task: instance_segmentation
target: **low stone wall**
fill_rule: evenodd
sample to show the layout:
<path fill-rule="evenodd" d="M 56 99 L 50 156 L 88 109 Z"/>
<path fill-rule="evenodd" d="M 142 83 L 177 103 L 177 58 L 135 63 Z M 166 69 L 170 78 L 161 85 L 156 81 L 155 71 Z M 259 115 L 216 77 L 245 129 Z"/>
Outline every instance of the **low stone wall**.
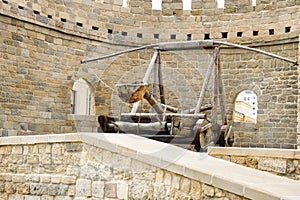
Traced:
<path fill-rule="evenodd" d="M 235 148 L 233 147 L 229 148 L 225 148 L 213 147 L 208 149 L 208 154 L 214 157 L 220 158 L 237 164 L 256 169 L 264 171 L 270 172 L 277 175 L 283 176 L 297 180 L 300 180 L 300 150 L 276 149 L 264 148 Z"/>
<path fill-rule="evenodd" d="M 70 134 L 6 137 L 0 139 L 0 199 L 62 199 L 66 200 L 73 199 L 79 200 L 88 199 L 237 199 L 288 199 L 292 196 L 300 198 L 300 192 L 296 188 L 300 188 L 300 183 L 284 178 L 244 167 L 225 161 L 211 157 L 204 153 L 193 152 L 171 145 L 128 134 L 113 134 L 78 133 Z M 284 184 L 285 191 L 273 191 L 273 187 L 283 187 Z M 264 181 L 265 187 L 260 187 L 261 182 L 257 178 Z M 245 176 L 249 178 L 244 183 Z M 272 187 L 267 186 L 272 183 Z"/>

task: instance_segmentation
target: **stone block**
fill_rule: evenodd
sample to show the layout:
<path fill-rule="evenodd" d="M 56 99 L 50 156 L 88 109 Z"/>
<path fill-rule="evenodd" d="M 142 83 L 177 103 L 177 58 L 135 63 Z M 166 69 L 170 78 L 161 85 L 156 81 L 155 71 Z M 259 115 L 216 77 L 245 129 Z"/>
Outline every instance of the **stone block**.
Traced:
<path fill-rule="evenodd" d="M 22 146 L 13 146 L 12 149 L 12 154 L 19 154 L 19 155 L 23 153 L 23 149 Z"/>
<path fill-rule="evenodd" d="M 61 182 L 61 180 L 62 176 L 60 175 L 55 175 L 51 176 L 51 183 L 57 184 Z"/>
<path fill-rule="evenodd" d="M 92 196 L 98 198 L 102 198 L 100 199 L 104 198 L 104 182 L 102 181 L 93 181 L 92 184 Z"/>
<path fill-rule="evenodd" d="M 125 181 L 119 181 L 121 182 L 117 182 L 117 198 L 120 199 L 128 199 L 128 183 Z"/>
<path fill-rule="evenodd" d="M 17 184 L 16 187 L 17 193 L 20 194 L 26 195 L 30 193 L 30 189 L 29 185 L 30 187 L 29 183 L 20 183 L 22 184 Z"/>
<path fill-rule="evenodd" d="M 132 181 L 129 186 L 129 196 L 133 199 L 153 199 L 153 195 L 154 187 L 152 183 L 151 182 L 139 181 Z M 143 193 L 140 192 L 143 191 Z"/>
<path fill-rule="evenodd" d="M 211 186 L 206 184 L 202 184 L 202 198 L 203 196 L 210 197 L 214 197 L 215 194 L 214 187 Z"/>
<path fill-rule="evenodd" d="M 36 183 L 40 182 L 40 176 L 36 174 L 28 174 L 24 176 L 26 177 L 25 178 L 26 182 L 32 182 Z"/>
<path fill-rule="evenodd" d="M 92 184 L 91 180 L 85 179 L 77 179 L 76 184 L 76 196 L 81 197 L 90 197 L 92 193 Z"/>
<path fill-rule="evenodd" d="M 15 174 L 17 175 L 13 175 L 12 178 L 12 182 L 19 183 L 24 183 L 25 181 L 25 174 Z"/>
<path fill-rule="evenodd" d="M 48 188 L 46 184 L 40 183 L 30 183 L 29 187 L 30 189 L 30 194 L 35 195 L 47 195 L 48 193 Z"/>
<path fill-rule="evenodd" d="M 193 180 L 191 180 L 191 186 L 190 193 L 189 193 L 192 197 L 192 199 L 199 200 L 201 199 L 201 192 L 202 190 L 200 182 Z"/>
<path fill-rule="evenodd" d="M 172 182 L 172 177 L 170 172 L 165 172 L 164 175 L 164 179 L 163 183 L 166 185 L 170 186 Z"/>
<path fill-rule="evenodd" d="M 278 173 L 285 174 L 287 170 L 287 160 L 283 159 L 264 158 L 263 158 L 260 158 L 258 161 L 258 169 L 261 170 L 274 172 Z"/>
<path fill-rule="evenodd" d="M 105 182 L 104 189 L 104 194 L 106 198 L 117 198 L 117 184 L 114 182 L 107 182 L 106 184 Z"/>
<path fill-rule="evenodd" d="M 183 177 L 181 177 L 180 182 L 180 190 L 186 193 L 189 193 L 190 191 L 191 184 L 191 180 L 187 178 Z"/>

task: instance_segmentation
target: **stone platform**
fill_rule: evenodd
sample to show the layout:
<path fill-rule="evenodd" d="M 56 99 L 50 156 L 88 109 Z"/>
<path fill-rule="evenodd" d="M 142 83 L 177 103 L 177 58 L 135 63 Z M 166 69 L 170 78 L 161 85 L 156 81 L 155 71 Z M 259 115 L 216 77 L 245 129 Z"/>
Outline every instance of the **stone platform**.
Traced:
<path fill-rule="evenodd" d="M 159 142 L 134 135 L 127 134 L 76 133 L 72 134 L 66 134 L 6 137 L 0 138 L 0 157 L 1 161 L 0 186 L 1 194 L 0 199 L 8 199 L 27 198 L 35 196 L 55 197 L 64 196 L 70 199 L 93 199 L 97 198 L 116 199 L 141 199 L 146 197 L 150 199 L 181 199 L 185 198 L 202 199 L 209 199 L 225 197 L 229 199 L 285 199 L 296 200 L 300 199 L 300 182 L 243 166 L 210 156 L 206 153 L 199 153 L 190 151 L 168 144 Z M 50 190 L 56 187 L 65 189 L 60 191 Z"/>

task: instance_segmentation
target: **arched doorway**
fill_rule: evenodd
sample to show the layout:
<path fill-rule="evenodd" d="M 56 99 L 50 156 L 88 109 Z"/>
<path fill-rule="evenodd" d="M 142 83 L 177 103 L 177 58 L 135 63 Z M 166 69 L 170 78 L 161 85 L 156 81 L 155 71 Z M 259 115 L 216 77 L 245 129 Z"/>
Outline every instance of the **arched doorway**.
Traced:
<path fill-rule="evenodd" d="M 90 87 L 86 81 L 81 78 L 76 81 L 75 82 L 72 89 L 71 102 L 71 114 L 84 115 L 89 115 L 94 114 L 94 109 L 92 109 L 92 99 L 93 93 Z"/>
<path fill-rule="evenodd" d="M 233 120 L 236 122 L 249 122 L 256 123 L 257 119 L 257 107 L 258 109 L 257 100 L 257 96 L 254 91 L 250 90 L 245 90 L 241 92 L 240 92 L 237 97 L 235 101 L 234 108 L 233 116 Z"/>

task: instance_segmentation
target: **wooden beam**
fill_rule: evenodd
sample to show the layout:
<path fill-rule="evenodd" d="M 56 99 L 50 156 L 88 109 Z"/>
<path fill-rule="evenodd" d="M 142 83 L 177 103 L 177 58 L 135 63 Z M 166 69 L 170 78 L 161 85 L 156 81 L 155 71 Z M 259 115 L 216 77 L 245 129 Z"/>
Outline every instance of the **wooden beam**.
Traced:
<path fill-rule="evenodd" d="M 145 49 L 153 48 L 158 46 L 158 44 L 149 44 L 151 45 L 147 45 L 134 48 L 126 49 L 128 50 L 121 51 L 114 53 L 103 56 L 96 58 L 95 58 L 84 60 L 81 61 L 81 64 L 85 64 L 90 62 L 94 62 L 96 61 L 105 59 L 121 55 L 123 54 L 132 52 Z"/>
<path fill-rule="evenodd" d="M 298 65 L 298 62 L 294 60 L 284 57 L 277 55 L 273 53 L 267 52 L 260 49 L 248 47 L 248 46 L 241 45 L 227 42 L 219 41 L 213 41 L 213 44 L 218 45 L 222 45 L 229 46 L 242 49 L 255 52 L 258 53 L 259 53 L 272 57 L 292 63 L 296 65 Z"/>
<path fill-rule="evenodd" d="M 210 63 L 210 64 L 206 73 L 205 79 L 200 93 L 198 101 L 196 106 L 195 111 L 194 113 L 197 114 L 200 112 L 200 109 L 204 99 L 205 94 L 210 78 L 212 70 L 213 69 L 215 65 L 215 61 L 217 53 L 216 47 L 215 49 Z"/>
<path fill-rule="evenodd" d="M 143 83 L 147 84 L 148 80 L 149 80 L 150 74 L 153 69 L 155 65 L 156 60 L 158 55 L 158 51 L 155 51 L 148 67 L 143 79 Z"/>
<path fill-rule="evenodd" d="M 216 65 L 217 75 L 218 93 L 218 97 L 220 106 L 221 114 L 222 124 L 223 126 L 226 122 L 227 124 L 226 113 L 226 107 L 225 95 L 223 85 L 221 74 L 220 60 L 220 56 L 219 47 L 217 47 L 218 51 L 217 49 Z"/>
<path fill-rule="evenodd" d="M 204 114 L 191 114 L 175 113 L 166 113 L 161 115 L 164 115 L 166 117 L 180 117 L 193 118 L 198 119 L 196 118 L 202 119 L 206 119 L 206 115 Z M 151 116 L 155 117 L 160 115 L 156 113 L 121 113 L 121 116 L 128 117 L 149 117 L 147 116 L 151 117 L 153 117 Z"/>
<path fill-rule="evenodd" d="M 212 40 L 197 40 L 193 41 L 187 41 L 171 42 L 167 42 L 159 43 L 158 49 L 159 48 L 160 50 L 171 51 L 180 50 L 197 49 L 205 47 L 213 47 L 213 45 L 214 45 Z"/>
<path fill-rule="evenodd" d="M 217 112 L 219 92 L 219 88 L 218 80 L 217 75 L 218 77 L 217 61 L 217 57 L 215 57 L 214 64 L 215 64 L 213 76 L 213 90 L 212 103 L 211 120 L 212 127 L 211 128 L 212 132 L 214 136 L 214 143 L 216 143 L 218 141 L 219 137 L 219 128 L 217 122 Z M 219 53 L 219 48 L 216 47 L 215 50 L 217 56 Z"/>
<path fill-rule="evenodd" d="M 166 130 L 166 124 L 164 123 L 159 122 L 147 123 L 135 123 L 129 122 L 117 121 L 113 123 L 117 128 L 125 132 L 129 132 L 134 131 L 134 132 L 138 130 L 141 131 L 162 131 Z M 170 123 L 169 126 L 170 128 Z"/>
<path fill-rule="evenodd" d="M 166 104 L 165 97 L 165 95 L 163 83 L 162 73 L 161 64 L 161 59 L 160 54 L 159 52 L 157 60 L 158 74 L 158 83 L 160 95 L 160 101 L 162 104 Z"/>
<path fill-rule="evenodd" d="M 100 60 L 105 59 L 116 56 L 135 51 L 146 49 L 154 48 L 162 50 L 167 50 L 169 51 L 176 50 L 200 49 L 204 47 L 212 47 L 217 45 L 218 46 L 222 45 L 229 46 L 259 53 L 272 57 L 292 63 L 296 65 L 298 65 L 298 61 L 294 60 L 268 52 L 264 51 L 260 49 L 252 48 L 247 46 L 226 42 L 210 40 L 194 40 L 196 41 L 175 42 L 169 42 L 154 44 L 147 45 L 139 47 L 129 49 L 111 54 L 103 56 L 96 58 L 84 60 L 81 61 L 81 65 L 90 62 L 94 62 Z"/>
<path fill-rule="evenodd" d="M 148 67 L 143 79 L 143 83 L 146 84 L 147 84 L 148 80 L 149 80 L 150 74 L 154 67 L 155 63 L 156 60 L 158 55 L 158 51 L 155 51 Z M 133 105 L 132 110 L 131 108 L 131 113 L 136 113 L 139 105 L 140 101 L 136 102 Z"/>

